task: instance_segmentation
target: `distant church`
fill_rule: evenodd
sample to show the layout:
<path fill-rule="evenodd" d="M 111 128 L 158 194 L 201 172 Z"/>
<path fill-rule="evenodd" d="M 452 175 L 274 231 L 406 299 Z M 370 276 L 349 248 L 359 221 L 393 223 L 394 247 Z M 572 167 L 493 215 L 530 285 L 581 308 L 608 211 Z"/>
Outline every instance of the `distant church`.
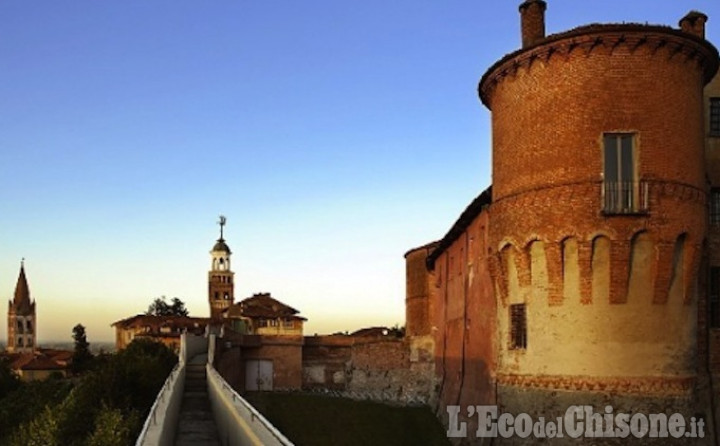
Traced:
<path fill-rule="evenodd" d="M 6 350 L 11 353 L 20 353 L 33 352 L 36 348 L 37 344 L 36 339 L 36 309 L 35 302 L 31 301 L 29 288 L 24 269 L 24 261 L 21 266 L 13 300 L 9 301 L 8 318 L 7 345 Z"/>

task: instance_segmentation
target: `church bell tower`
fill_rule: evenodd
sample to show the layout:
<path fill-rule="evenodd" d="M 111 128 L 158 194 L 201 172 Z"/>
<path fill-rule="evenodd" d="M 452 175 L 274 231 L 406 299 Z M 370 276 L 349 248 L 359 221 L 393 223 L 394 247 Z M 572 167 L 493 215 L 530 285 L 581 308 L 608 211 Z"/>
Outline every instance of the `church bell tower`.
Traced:
<path fill-rule="evenodd" d="M 215 244 L 210 252 L 211 256 L 211 269 L 208 274 L 208 296 L 210 307 L 210 317 L 214 320 L 220 320 L 222 317 L 222 312 L 234 303 L 234 274 L 231 269 L 231 251 L 224 239 L 224 227 L 226 223 L 226 217 L 220 216 L 219 224 L 220 226 L 220 237 Z"/>
<path fill-rule="evenodd" d="M 8 327 L 7 352 L 25 353 L 32 352 L 36 349 L 36 330 L 35 323 L 36 321 L 35 302 L 31 300 L 29 288 L 24 268 L 24 259 L 21 264 L 20 271 L 13 300 L 9 301 L 8 310 Z"/>

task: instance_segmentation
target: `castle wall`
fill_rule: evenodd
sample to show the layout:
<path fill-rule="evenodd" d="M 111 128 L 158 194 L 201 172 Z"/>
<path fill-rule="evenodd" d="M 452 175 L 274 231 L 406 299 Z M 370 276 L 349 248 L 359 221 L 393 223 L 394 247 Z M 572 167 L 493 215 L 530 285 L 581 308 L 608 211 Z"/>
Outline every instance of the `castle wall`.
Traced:
<path fill-rule="evenodd" d="M 491 207 L 490 246 L 497 254 L 498 272 L 494 277 L 499 299 L 497 319 L 499 340 L 498 382 L 503 385 L 574 390 L 582 388 L 628 390 L 669 394 L 688 392 L 696 369 L 697 278 L 705 226 L 706 197 L 702 131 L 702 88 L 707 76 L 702 60 L 686 52 L 692 48 L 696 54 L 711 51 L 679 34 L 644 28 L 639 32 L 617 25 L 555 39 L 504 60 L 490 70 L 481 83 L 481 96 L 493 113 L 493 203 Z M 636 209 L 623 215 L 604 211 L 603 164 L 603 138 L 606 133 L 633 134 L 635 176 L 639 181 L 634 198 Z M 511 306 L 525 304 L 527 347 L 518 347 L 511 344 Z"/>
<path fill-rule="evenodd" d="M 445 406 L 452 405 L 468 406 L 473 405 L 494 404 L 496 400 L 495 389 L 498 344 L 495 295 L 488 256 L 488 230 L 493 214 L 483 210 L 456 240 L 436 258 L 432 275 L 434 284 L 432 289 L 430 305 L 433 309 L 431 317 L 432 332 L 435 346 L 435 371 L 438 382 L 438 396 L 437 411 L 441 417 L 447 414 Z M 477 420 L 471 418 L 463 421 L 468 422 L 468 429 L 475 429 Z"/>
<path fill-rule="evenodd" d="M 359 399 L 369 399 L 388 402 L 417 403 L 430 403 L 434 384 L 432 354 L 432 342 L 425 337 L 405 338 L 330 336 L 305 337 L 305 345 L 303 351 L 303 389 L 330 391 L 342 396 Z"/>
<path fill-rule="evenodd" d="M 709 133 L 710 103 L 710 98 L 720 98 L 720 74 L 717 74 L 705 88 L 704 108 L 705 112 L 705 158 L 710 186 L 714 188 L 720 187 L 720 136 L 714 136 Z M 710 318 L 710 304 L 706 293 L 701 303 L 698 318 L 701 328 L 699 333 L 703 334 L 707 333 L 707 336 L 700 335 L 699 348 L 704 357 L 708 357 L 709 370 L 715 374 L 720 374 L 720 327 L 714 327 Z M 707 254 L 705 260 L 705 291 L 710 286 L 709 281 L 710 267 L 720 267 L 720 225 L 711 223 L 708 227 L 707 244 Z"/>
<path fill-rule="evenodd" d="M 430 316 L 434 313 L 433 303 L 430 299 L 430 295 L 432 286 L 432 279 L 427 269 L 427 259 L 431 252 L 437 247 L 437 243 L 432 243 L 412 250 L 405 254 L 406 264 L 406 336 L 423 336 L 431 334 Z"/>

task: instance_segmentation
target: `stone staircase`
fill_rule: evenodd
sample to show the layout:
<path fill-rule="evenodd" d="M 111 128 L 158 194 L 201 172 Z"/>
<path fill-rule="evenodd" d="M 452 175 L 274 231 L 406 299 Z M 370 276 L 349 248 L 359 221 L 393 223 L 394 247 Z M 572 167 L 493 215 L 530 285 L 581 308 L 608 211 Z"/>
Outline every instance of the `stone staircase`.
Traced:
<path fill-rule="evenodd" d="M 186 365 L 186 373 L 183 397 L 175 438 L 175 446 L 193 446 L 220 445 L 216 426 L 207 392 L 207 382 L 205 365 L 207 361 L 207 354 L 202 354 L 191 359 Z"/>

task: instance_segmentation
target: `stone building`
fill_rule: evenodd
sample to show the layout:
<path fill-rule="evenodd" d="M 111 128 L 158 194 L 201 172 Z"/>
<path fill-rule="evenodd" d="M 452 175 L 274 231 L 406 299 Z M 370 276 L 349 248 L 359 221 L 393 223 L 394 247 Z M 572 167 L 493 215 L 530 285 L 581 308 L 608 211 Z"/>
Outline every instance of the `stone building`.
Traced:
<path fill-rule="evenodd" d="M 7 353 L 0 356 L 8 361 L 10 368 L 21 380 L 25 381 L 44 380 L 54 375 L 64 377 L 68 376 L 69 365 L 71 366 L 73 351 L 39 348 L 32 352 L 16 353 Z"/>
<path fill-rule="evenodd" d="M 115 343 L 117 350 L 125 349 L 134 339 L 148 339 L 160 342 L 177 352 L 180 346 L 181 333 L 204 334 L 208 323 L 211 321 L 207 318 L 168 315 L 164 316 L 139 314 L 110 324 L 115 329 L 116 337 Z"/>
<path fill-rule="evenodd" d="M 9 301 L 8 306 L 8 320 L 7 343 L 6 350 L 11 353 L 17 352 L 24 353 L 33 352 L 37 346 L 37 340 L 36 311 L 35 302 L 31 299 L 30 292 L 24 268 L 24 262 L 22 262 L 13 300 Z"/>
<path fill-rule="evenodd" d="M 268 293 L 258 293 L 231 306 L 223 312 L 224 320 L 229 322 L 232 328 L 239 333 L 265 335 L 303 335 L 303 324 L 306 318 L 298 315 L 299 311 L 275 299 Z"/>
<path fill-rule="evenodd" d="M 520 5 L 522 48 L 498 60 L 483 76 L 477 89 L 482 103 L 492 111 L 492 187 L 479 194 L 441 240 L 407 252 L 407 335 L 433 343 L 439 414 L 448 405 L 499 405 L 501 411 L 524 412 L 549 417 L 562 416 L 566 407 L 579 402 L 603 408 L 610 403 L 617 411 L 648 412 L 669 410 L 713 419 L 708 393 L 707 357 L 720 366 L 720 334 L 711 329 L 708 346 L 708 326 L 720 326 L 720 248 L 720 197 L 720 167 L 717 148 L 720 134 L 720 102 L 717 78 L 705 88 L 718 70 L 718 52 L 704 37 L 706 15 L 692 11 L 680 21 L 680 28 L 635 24 L 594 24 L 551 35 L 545 35 L 545 1 L 529 0 Z M 476 419 L 468 418 L 469 432 L 476 426 Z"/>

